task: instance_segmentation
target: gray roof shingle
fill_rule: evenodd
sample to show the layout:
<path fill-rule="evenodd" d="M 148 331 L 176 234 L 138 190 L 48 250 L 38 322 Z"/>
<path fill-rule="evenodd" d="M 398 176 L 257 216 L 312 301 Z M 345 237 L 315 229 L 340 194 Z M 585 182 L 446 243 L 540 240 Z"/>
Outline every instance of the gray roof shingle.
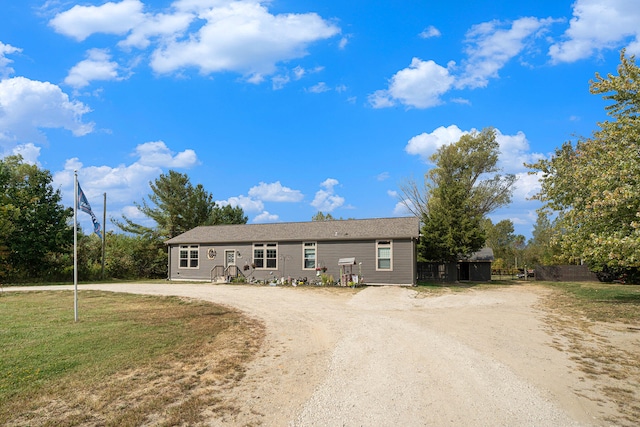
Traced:
<path fill-rule="evenodd" d="M 419 237 L 419 217 L 403 217 L 401 218 L 387 218 L 352 220 L 341 220 L 281 223 L 201 226 L 195 228 L 166 241 L 165 244 L 183 244 L 241 242 L 264 242 L 271 241 L 276 242 L 310 240 L 350 240 L 373 239 L 414 238 Z"/>

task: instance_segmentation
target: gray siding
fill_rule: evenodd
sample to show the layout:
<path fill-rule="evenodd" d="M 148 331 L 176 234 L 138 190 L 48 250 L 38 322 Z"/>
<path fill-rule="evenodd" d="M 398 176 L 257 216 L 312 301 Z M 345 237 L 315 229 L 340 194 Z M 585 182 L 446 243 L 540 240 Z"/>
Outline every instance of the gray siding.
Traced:
<path fill-rule="evenodd" d="M 170 278 L 184 280 L 211 280 L 211 270 L 217 265 L 224 265 L 224 250 L 234 250 L 241 253 L 236 259 L 236 264 L 244 274 L 260 280 L 284 277 L 298 278 L 307 277 L 310 281 L 316 277 L 316 269 L 303 269 L 303 245 L 306 241 L 273 242 L 278 244 L 278 252 L 277 269 L 260 269 L 244 271 L 242 266 L 253 263 L 253 243 L 245 243 L 199 244 L 199 268 L 179 268 L 179 244 L 170 244 Z M 410 285 L 415 284 L 416 266 L 414 243 L 413 239 L 391 239 L 393 245 L 392 254 L 392 271 L 376 271 L 376 239 L 357 241 L 349 240 L 345 241 L 316 241 L 317 255 L 317 265 L 327 267 L 326 274 L 332 275 L 337 282 L 340 277 L 340 268 L 337 263 L 340 258 L 355 257 L 357 265 L 352 267 L 353 274 L 362 274 L 366 284 L 397 284 Z M 216 256 L 214 260 L 208 259 L 207 253 L 210 248 L 215 248 Z"/>

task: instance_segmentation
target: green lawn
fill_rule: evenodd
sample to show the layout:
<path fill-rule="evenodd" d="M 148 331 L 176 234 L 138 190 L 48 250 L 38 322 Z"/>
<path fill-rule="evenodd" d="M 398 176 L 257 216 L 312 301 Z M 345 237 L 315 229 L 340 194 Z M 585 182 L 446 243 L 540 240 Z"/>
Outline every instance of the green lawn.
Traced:
<path fill-rule="evenodd" d="M 85 291 L 79 292 L 79 321 L 74 323 L 73 291 L 5 292 L 0 297 L 0 412 L 0 426 L 15 418 L 27 420 L 25 425 L 40 424 L 37 417 L 48 399 L 70 399 L 94 415 L 82 415 L 83 422 L 112 425 L 133 423 L 185 396 L 181 391 L 151 390 L 141 397 L 137 394 L 140 404 L 113 412 L 108 407 L 92 403 L 97 398 L 115 401 L 121 396 L 145 386 L 144 382 L 165 373 L 166 367 L 176 363 L 195 371 L 208 369 L 201 360 L 221 349 L 234 356 L 226 365 L 229 377 L 242 372 L 242 366 L 257 349 L 262 336 L 259 325 L 253 325 L 237 313 L 211 303 L 173 297 L 160 297 Z M 70 425 L 82 421 L 77 418 L 66 419 L 71 411 L 67 408 L 50 417 L 52 425 Z M 176 377 L 173 381 L 191 384 L 186 389 L 198 388 L 202 383 L 194 373 L 194 378 Z M 139 380 L 139 384 L 114 380 L 130 374 Z M 36 421 L 27 421 L 34 416 Z"/>
<path fill-rule="evenodd" d="M 559 299 L 558 304 L 562 304 L 575 311 L 579 311 L 583 315 L 592 320 L 600 321 L 636 323 L 640 322 L 640 285 L 627 285 L 597 282 L 531 282 L 537 284 L 541 284 L 556 291 Z"/>
<path fill-rule="evenodd" d="M 543 286 L 553 290 L 557 300 L 554 305 L 562 305 L 565 309 L 583 315 L 592 320 L 603 321 L 618 321 L 630 323 L 640 323 L 640 285 L 627 285 L 598 282 L 550 282 L 530 280 L 525 281 L 507 280 L 494 280 L 490 282 L 461 282 L 456 284 L 423 282 L 419 283 L 415 289 L 422 293 L 434 295 L 451 292 L 463 292 L 469 289 L 486 289 L 513 286 Z"/>

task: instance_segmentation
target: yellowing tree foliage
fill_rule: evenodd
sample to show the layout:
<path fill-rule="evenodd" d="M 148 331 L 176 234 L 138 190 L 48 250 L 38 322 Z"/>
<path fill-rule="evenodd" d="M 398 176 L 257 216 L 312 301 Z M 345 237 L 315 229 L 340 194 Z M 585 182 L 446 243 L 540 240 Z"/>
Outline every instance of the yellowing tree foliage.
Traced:
<path fill-rule="evenodd" d="M 640 269 L 640 121 L 638 114 L 640 107 L 640 70 L 636 64 L 634 56 L 626 57 L 623 49 L 617 75 L 608 74 L 605 78 L 597 73 L 589 88 L 592 94 L 602 94 L 604 99 L 615 102 L 606 108 L 611 119 L 598 124 L 600 129 L 593 133 L 592 138 L 582 138 L 575 145 L 568 141 L 557 149 L 551 159 L 540 161 L 528 167 L 542 173 L 542 188 L 537 198 L 559 214 L 555 238 L 565 256 L 586 261 L 595 271 L 610 272 L 616 275 L 626 273 L 636 277 Z"/>

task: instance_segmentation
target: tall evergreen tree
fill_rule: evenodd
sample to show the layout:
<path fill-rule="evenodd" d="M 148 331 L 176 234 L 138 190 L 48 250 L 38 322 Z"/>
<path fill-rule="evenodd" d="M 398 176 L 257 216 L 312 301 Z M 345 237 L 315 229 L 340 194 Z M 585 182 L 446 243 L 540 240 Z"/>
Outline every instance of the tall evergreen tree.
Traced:
<path fill-rule="evenodd" d="M 232 207 L 228 206 L 220 207 L 214 202 L 211 194 L 200 184 L 193 186 L 187 175 L 170 170 L 167 174 L 162 174 L 154 182 L 150 182 L 151 193 L 141 203 L 134 203 L 137 208 L 146 216 L 155 222 L 155 227 L 141 225 L 124 216 L 122 220 L 113 220 L 121 230 L 135 234 L 151 236 L 161 239 L 169 239 L 200 225 L 210 225 L 230 223 L 247 223 L 247 218 L 240 207 Z"/>

